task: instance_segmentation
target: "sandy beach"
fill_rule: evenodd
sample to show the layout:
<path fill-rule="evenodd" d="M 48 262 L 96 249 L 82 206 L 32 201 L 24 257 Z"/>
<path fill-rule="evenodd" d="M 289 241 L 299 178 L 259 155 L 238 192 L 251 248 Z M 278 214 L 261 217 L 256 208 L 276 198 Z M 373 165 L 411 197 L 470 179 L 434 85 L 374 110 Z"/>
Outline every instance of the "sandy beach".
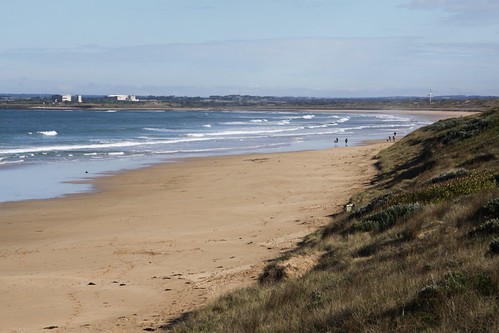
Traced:
<path fill-rule="evenodd" d="M 366 185 L 374 174 L 373 157 L 391 143 L 381 142 L 363 146 L 314 151 L 192 159 L 130 171 L 91 180 L 98 190 L 94 193 L 71 195 L 63 198 L 6 203 L 0 204 L 0 332 L 40 332 L 49 330 L 59 332 L 136 332 L 148 328 L 154 329 L 174 318 L 232 289 L 253 284 L 266 261 L 295 246 L 302 237 L 329 221 L 328 216 L 342 208 L 353 194 Z"/>
<path fill-rule="evenodd" d="M 129 172 L 96 180 L 99 193 L 74 195 L 59 199 L 0 204 L 0 254 L 1 280 L 0 331 L 39 332 L 46 327 L 57 326 L 59 331 L 80 331 L 85 327 L 90 331 L 130 331 L 162 324 L 170 318 L 195 307 L 232 288 L 246 285 L 255 280 L 265 261 L 292 247 L 305 235 L 328 221 L 327 216 L 341 208 L 355 191 L 359 190 L 374 172 L 371 159 L 386 143 L 373 145 L 320 151 L 194 159 Z"/>

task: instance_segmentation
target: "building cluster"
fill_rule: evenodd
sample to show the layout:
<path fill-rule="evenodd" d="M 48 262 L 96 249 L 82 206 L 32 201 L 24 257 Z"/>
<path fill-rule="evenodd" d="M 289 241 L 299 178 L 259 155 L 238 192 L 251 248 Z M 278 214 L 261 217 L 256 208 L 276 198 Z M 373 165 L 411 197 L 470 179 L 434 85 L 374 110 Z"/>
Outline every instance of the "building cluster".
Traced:
<path fill-rule="evenodd" d="M 134 95 L 107 95 L 108 98 L 115 99 L 118 101 L 139 102 L 138 101 L 140 100 Z"/>
<path fill-rule="evenodd" d="M 94 98 L 102 99 L 110 101 L 114 101 L 135 102 L 139 102 L 139 99 L 134 95 L 106 95 L 108 96 L 92 97 L 86 96 L 86 101 L 96 99 Z M 52 95 L 52 101 L 56 103 L 83 103 L 82 95 L 72 95 L 67 94 L 67 95 Z"/>
<path fill-rule="evenodd" d="M 54 102 L 67 102 L 71 103 L 74 102 L 81 103 L 83 102 L 82 95 L 55 95 L 54 98 Z"/>

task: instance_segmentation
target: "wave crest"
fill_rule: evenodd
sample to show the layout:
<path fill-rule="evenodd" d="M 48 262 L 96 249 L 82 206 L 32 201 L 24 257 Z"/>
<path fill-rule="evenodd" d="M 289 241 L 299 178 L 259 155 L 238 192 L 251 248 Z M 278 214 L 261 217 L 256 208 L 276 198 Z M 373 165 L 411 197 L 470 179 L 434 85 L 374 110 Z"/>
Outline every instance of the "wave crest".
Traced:
<path fill-rule="evenodd" d="M 45 136 L 54 136 L 58 135 L 58 132 L 54 130 L 50 130 L 52 131 L 38 131 L 37 134 Z"/>

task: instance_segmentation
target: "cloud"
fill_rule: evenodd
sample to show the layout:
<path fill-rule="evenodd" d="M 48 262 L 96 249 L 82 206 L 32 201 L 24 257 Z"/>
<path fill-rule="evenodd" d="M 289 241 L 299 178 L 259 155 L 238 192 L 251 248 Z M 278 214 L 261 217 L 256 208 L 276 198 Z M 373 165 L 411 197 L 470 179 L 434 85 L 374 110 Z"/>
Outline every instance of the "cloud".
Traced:
<path fill-rule="evenodd" d="M 489 93 L 499 85 L 494 84 L 499 76 L 499 43 L 428 43 L 423 38 L 407 37 L 391 38 L 315 38 L 246 40 L 190 44 L 160 44 L 123 47 L 103 47 L 92 45 L 77 48 L 57 49 L 17 49 L 0 52 L 0 69 L 2 80 L 14 82 L 21 76 L 27 77 L 33 82 L 55 78 L 62 83 L 96 93 L 97 88 L 110 90 L 124 86 L 120 91 L 126 93 L 125 87 L 133 88 L 134 93 L 143 94 L 173 91 L 177 94 L 200 95 L 234 93 L 324 96 L 382 95 L 407 94 L 411 91 L 434 89 L 441 86 L 453 93 L 459 90 Z"/>
<path fill-rule="evenodd" d="M 499 25 L 499 2 L 496 0 L 413 0 L 401 7 L 422 10 L 443 10 L 449 13 L 451 15 L 444 21 L 447 23 L 457 25 Z"/>
<path fill-rule="evenodd" d="M 499 9 L 499 3 L 495 0 L 412 0 L 405 6 L 409 8 L 416 9 L 435 9 L 440 8 L 450 12 L 456 12 L 471 11 L 475 10 L 482 11 L 495 10 Z"/>
<path fill-rule="evenodd" d="M 290 87 L 307 86 L 313 89 L 335 84 L 340 80 L 349 85 L 358 85 L 358 80 L 367 81 L 372 77 L 393 72 L 398 67 L 403 66 L 405 49 L 412 53 L 413 38 L 346 39 L 306 38 L 304 39 L 279 39 L 219 42 L 195 44 L 161 44 L 126 47 L 105 47 L 91 46 L 69 49 L 18 49 L 1 52 L 0 59 L 18 64 L 17 68 L 27 67 L 33 76 L 38 71 L 42 77 L 49 73 L 53 75 L 81 77 L 85 79 L 92 77 L 101 77 L 105 80 L 133 80 L 141 84 L 173 82 L 180 85 L 191 85 L 195 82 L 198 86 L 233 86 L 242 84 L 248 86 L 286 86 Z"/>
<path fill-rule="evenodd" d="M 357 57 L 375 57 L 381 52 L 394 49 L 411 41 L 414 38 L 358 38 L 354 39 L 332 38 L 291 38 L 287 39 L 274 39 L 231 41 L 189 44 L 156 44 L 119 47 L 103 47 L 92 45 L 74 48 L 33 48 L 13 49 L 0 51 L 0 58 L 48 64 L 52 63 L 62 65 L 66 63 L 74 64 L 87 62 L 92 63 L 162 64 L 173 63 L 179 64 L 183 63 L 207 66 L 213 65 L 222 66 L 239 66 L 243 67 L 265 65 L 281 66 L 303 64 L 313 66 L 315 61 L 319 61 L 320 65 L 328 67 L 338 61 L 344 61 Z"/>

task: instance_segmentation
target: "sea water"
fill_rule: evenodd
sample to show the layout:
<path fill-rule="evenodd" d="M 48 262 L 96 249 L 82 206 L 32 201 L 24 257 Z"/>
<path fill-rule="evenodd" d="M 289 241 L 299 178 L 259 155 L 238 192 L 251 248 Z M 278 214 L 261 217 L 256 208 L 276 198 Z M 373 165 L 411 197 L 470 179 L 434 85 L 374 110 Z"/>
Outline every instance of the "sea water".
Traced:
<path fill-rule="evenodd" d="M 335 145 L 334 140 L 338 138 L 338 146 L 344 146 L 347 138 L 349 146 L 357 145 L 367 140 L 386 139 L 396 133 L 400 137 L 431 122 L 423 117 L 411 115 L 397 115 L 380 113 L 356 113 L 299 111 L 293 112 L 254 111 L 142 110 L 107 110 L 103 111 L 87 110 L 0 110 L 0 202 L 33 199 L 51 198 L 72 193 L 91 191 L 92 187 L 87 184 L 75 184 L 74 182 L 109 172 L 140 167 L 166 161 L 174 161 L 181 158 L 235 154 L 282 152 L 330 148 Z"/>

